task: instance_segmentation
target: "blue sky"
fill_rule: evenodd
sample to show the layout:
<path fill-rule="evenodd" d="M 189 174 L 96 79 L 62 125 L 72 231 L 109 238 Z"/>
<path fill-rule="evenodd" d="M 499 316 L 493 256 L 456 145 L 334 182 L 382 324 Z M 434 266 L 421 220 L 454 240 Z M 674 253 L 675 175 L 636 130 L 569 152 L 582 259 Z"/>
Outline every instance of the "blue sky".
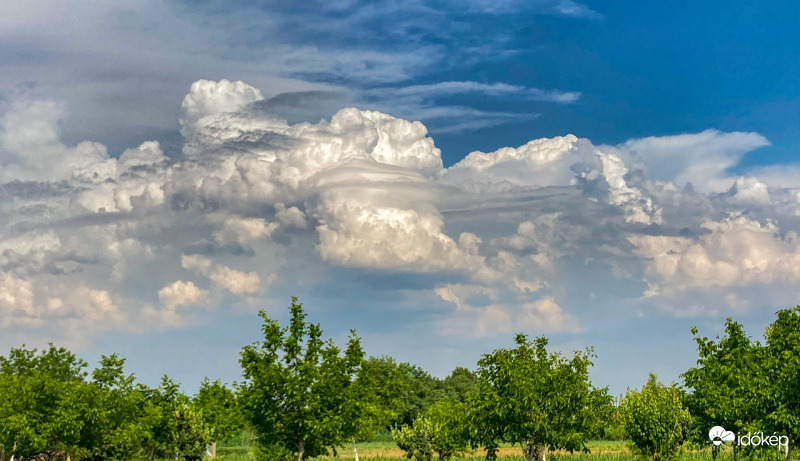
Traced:
<path fill-rule="evenodd" d="M 0 21 L 0 289 L 0 347 L 59 341 L 90 357 L 116 350 L 128 357 L 133 372 L 150 382 L 169 372 L 190 389 L 204 376 L 236 380 L 238 348 L 259 338 L 254 312 L 263 307 L 283 319 L 290 295 L 299 295 L 328 333 L 341 340 L 356 327 L 372 355 L 390 354 L 443 376 L 456 365 L 473 366 L 481 354 L 511 343 L 514 331 L 546 335 L 564 352 L 594 344 L 598 354 L 595 381 L 617 393 L 644 382 L 651 370 L 670 382 L 695 361 L 690 326 L 710 336 L 720 331 L 726 315 L 741 319 L 757 338 L 778 309 L 798 304 L 800 275 L 800 85 L 799 5 L 795 2 L 577 2 L 573 0 L 256 2 L 133 0 L 104 5 L 82 0 L 56 16 L 54 1 L 12 1 Z"/>

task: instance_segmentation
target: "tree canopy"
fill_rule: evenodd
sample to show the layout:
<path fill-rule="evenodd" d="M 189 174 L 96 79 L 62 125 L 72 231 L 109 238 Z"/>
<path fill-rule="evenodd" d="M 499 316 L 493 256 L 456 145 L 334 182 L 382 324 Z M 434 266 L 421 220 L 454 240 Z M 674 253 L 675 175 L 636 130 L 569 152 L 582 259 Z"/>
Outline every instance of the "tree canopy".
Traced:
<path fill-rule="evenodd" d="M 520 333 L 515 340 L 518 347 L 511 349 L 498 349 L 479 360 L 477 386 L 469 401 L 472 446 L 484 446 L 490 459 L 501 441 L 521 445 L 527 461 L 543 457 L 545 449 L 556 450 L 586 450 L 586 441 L 598 430 L 605 415 L 610 414 L 611 401 L 606 389 L 593 388 L 588 375 L 592 354 L 591 349 L 576 353 L 571 359 L 547 350 L 548 340 L 543 336 L 530 341 Z"/>
<path fill-rule="evenodd" d="M 256 430 L 260 456 L 270 460 L 284 459 L 290 456 L 299 461 L 329 453 L 355 436 L 367 421 L 363 420 L 367 403 L 362 397 L 364 393 L 357 380 L 364 358 L 359 338 L 352 332 L 346 349 L 342 351 L 330 340 L 322 341 L 322 330 L 318 324 L 308 324 L 302 306 L 294 296 L 291 305 L 291 321 L 284 329 L 264 311 L 259 312 L 263 322 L 264 340 L 244 348 L 240 359 L 245 380 L 239 387 L 239 394 L 246 417 Z"/>

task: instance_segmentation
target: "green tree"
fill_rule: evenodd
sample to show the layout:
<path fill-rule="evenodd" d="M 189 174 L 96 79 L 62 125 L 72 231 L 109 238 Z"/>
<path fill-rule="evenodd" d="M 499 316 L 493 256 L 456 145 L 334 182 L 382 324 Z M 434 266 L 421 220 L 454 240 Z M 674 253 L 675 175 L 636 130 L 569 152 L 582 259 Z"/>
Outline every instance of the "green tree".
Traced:
<path fill-rule="evenodd" d="M 181 457 L 188 460 L 199 459 L 206 447 L 211 441 L 212 432 L 204 422 L 201 412 L 192 405 L 191 399 L 181 392 L 178 384 L 165 375 L 162 379 L 160 386 L 149 395 L 149 401 L 158 409 L 155 421 L 151 443 L 150 458 L 156 453 L 168 458 Z"/>
<path fill-rule="evenodd" d="M 83 381 L 87 375 L 86 369 L 88 363 L 78 358 L 70 351 L 62 347 L 55 347 L 51 342 L 46 350 L 28 349 L 24 345 L 20 348 L 12 348 L 7 358 L 0 356 L 0 374 L 20 376 L 44 375 L 61 382 L 78 381 Z"/>
<path fill-rule="evenodd" d="M 441 386 L 446 398 L 458 402 L 466 402 L 469 394 L 473 392 L 476 386 L 477 377 L 475 373 L 463 367 L 456 367 L 451 374 L 441 381 Z"/>
<path fill-rule="evenodd" d="M 74 453 L 80 449 L 80 435 L 85 422 L 82 417 L 82 411 L 85 406 L 84 396 L 86 363 L 64 348 L 58 348 L 50 344 L 47 349 L 40 351 L 23 347 L 12 349 L 7 357 L 0 357 L 0 415 L 0 447 L 9 453 L 16 445 L 16 456 L 22 457 L 47 449 L 59 449 Z"/>
<path fill-rule="evenodd" d="M 417 417 L 425 413 L 428 408 L 435 402 L 445 398 L 445 394 L 442 389 L 440 381 L 436 378 L 432 376 L 425 370 L 420 367 L 406 363 L 400 363 L 398 367 L 404 385 L 402 387 L 400 397 L 402 403 L 395 424 L 412 425 Z"/>
<path fill-rule="evenodd" d="M 187 399 L 180 399 L 176 409 L 172 415 L 175 421 L 171 444 L 174 450 L 175 456 L 182 458 L 188 461 L 195 461 L 200 460 L 203 456 L 209 443 L 211 443 L 212 437 L 211 431 L 205 423 L 202 416 L 201 412 L 194 407 Z"/>
<path fill-rule="evenodd" d="M 486 447 L 488 459 L 496 459 L 496 451 L 500 441 L 521 445 L 527 461 L 544 458 L 545 449 L 556 449 L 588 451 L 585 442 L 598 431 L 602 422 L 611 409 L 611 401 L 606 389 L 596 389 L 591 385 L 588 374 L 592 353 L 591 349 L 577 353 L 570 359 L 547 351 L 547 339 L 541 336 L 530 343 L 525 335 L 519 334 L 516 338 L 517 347 L 513 349 L 498 349 L 479 360 L 477 387 L 470 397 L 470 436 L 472 445 Z"/>
<path fill-rule="evenodd" d="M 792 448 L 800 433 L 800 305 L 793 308 L 778 311 L 777 318 L 766 330 L 766 340 L 765 367 L 768 371 L 767 376 L 768 385 L 763 393 L 763 407 L 766 413 L 764 419 L 767 425 L 766 429 L 788 436 L 789 441 L 786 451 L 786 461 L 791 461 Z"/>
<path fill-rule="evenodd" d="M 388 430 L 396 424 L 399 416 L 406 404 L 403 399 L 408 389 L 408 384 L 399 366 L 393 358 L 388 356 L 370 357 L 364 361 L 359 378 L 361 389 L 367 393 L 366 400 L 370 402 L 366 410 L 368 420 L 372 421 L 372 426 L 367 428 L 367 432 L 373 433 L 378 429 Z M 361 434 L 365 439 L 372 434 Z"/>
<path fill-rule="evenodd" d="M 272 460 L 283 459 L 291 456 L 300 461 L 325 454 L 346 442 L 352 440 L 361 429 L 367 404 L 362 398 L 364 394 L 357 381 L 364 357 L 359 338 L 352 332 L 344 353 L 330 340 L 325 342 L 321 339 L 322 331 L 318 324 L 308 324 L 301 304 L 293 296 L 291 306 L 291 319 L 288 327 L 282 329 L 277 321 L 271 319 L 262 311 L 264 341 L 243 348 L 240 361 L 245 381 L 239 388 L 239 398 L 246 417 L 256 430 L 260 457 Z"/>
<path fill-rule="evenodd" d="M 202 414 L 203 419 L 211 432 L 212 439 L 222 441 L 230 439 L 240 434 L 243 428 L 243 421 L 241 413 L 238 407 L 234 392 L 218 380 L 212 382 L 206 378 L 202 381 L 199 389 L 193 400 L 193 404 Z"/>
<path fill-rule="evenodd" d="M 469 443 L 466 422 L 466 404 L 445 400 L 434 403 L 429 407 L 425 414 L 418 417 L 412 426 L 399 426 L 392 429 L 392 435 L 399 448 L 405 451 L 408 458 L 428 461 L 432 459 L 435 452 L 440 459 L 449 459 L 467 450 Z"/>
<path fill-rule="evenodd" d="M 148 391 L 143 385 L 135 385 L 135 376 L 125 374 L 124 367 L 125 360 L 116 354 L 101 357 L 100 366 L 92 372 L 92 382 L 86 387 L 85 398 L 88 404 L 84 411 L 83 418 L 92 424 L 85 424 L 81 436 L 81 446 L 84 452 L 84 458 L 88 460 L 131 460 L 140 456 L 153 435 L 153 429 L 160 416 L 160 411 L 148 398 Z"/>
<path fill-rule="evenodd" d="M 692 392 L 687 395 L 686 403 L 694 422 L 694 434 L 698 441 L 706 442 L 709 428 L 720 426 L 739 434 L 746 428 L 755 426 L 763 415 L 761 404 L 765 388 L 761 384 L 765 382 L 763 363 L 763 350 L 758 342 L 754 342 L 746 335 L 742 325 L 728 318 L 725 325 L 725 335 L 716 341 L 703 337 L 699 337 L 697 327 L 692 329 L 698 348 L 697 366 L 689 369 L 683 375 L 685 384 Z M 738 460 L 739 450 L 735 443 L 733 447 L 734 460 Z"/>
<path fill-rule="evenodd" d="M 681 445 L 687 440 L 690 427 L 690 414 L 683 404 L 681 390 L 674 384 L 668 387 L 658 382 L 655 374 L 650 374 L 649 380 L 641 390 L 629 390 L 623 398 L 620 407 L 626 433 L 636 452 L 654 460 L 673 460 Z"/>

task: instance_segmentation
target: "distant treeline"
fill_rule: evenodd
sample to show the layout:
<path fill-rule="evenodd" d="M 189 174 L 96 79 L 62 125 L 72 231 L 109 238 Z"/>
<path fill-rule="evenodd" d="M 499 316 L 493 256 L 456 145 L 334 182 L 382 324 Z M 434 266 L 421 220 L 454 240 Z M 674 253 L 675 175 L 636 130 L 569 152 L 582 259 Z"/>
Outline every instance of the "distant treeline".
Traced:
<path fill-rule="evenodd" d="M 200 459 L 210 443 L 236 438 L 244 432 L 254 434 L 253 454 L 260 460 L 304 460 L 336 451 L 388 431 L 409 457 L 420 460 L 447 459 L 471 449 L 484 449 L 487 459 L 495 459 L 500 443 L 518 444 L 527 460 L 543 460 L 547 450 L 587 451 L 586 442 L 592 438 L 628 439 L 636 452 L 649 459 L 673 459 L 686 443 L 713 447 L 714 453 L 730 444 L 735 456 L 791 460 L 791 447 L 800 433 L 800 306 L 780 311 L 761 342 L 748 338 L 740 324 L 728 318 L 723 336 L 708 340 L 693 329 L 698 349 L 697 364 L 682 374 L 683 383 L 665 386 L 653 375 L 640 389 L 630 390 L 615 401 L 605 388 L 594 387 L 588 378 L 594 355 L 591 348 L 566 356 L 549 351 L 547 338 L 516 335 L 514 348 L 498 349 L 484 355 L 474 370 L 458 367 L 442 380 L 418 367 L 386 356 L 367 358 L 354 330 L 344 348 L 323 339 L 320 325 L 308 323 L 301 304 L 293 297 L 289 325 L 282 326 L 261 311 L 264 339 L 241 349 L 242 381 L 231 388 L 218 381 L 203 380 L 195 396 L 188 396 L 166 375 L 155 389 L 140 383 L 124 370 L 124 359 L 115 354 L 103 356 L 97 368 L 89 372 L 87 363 L 68 350 L 51 345 L 44 350 L 17 348 L 0 358 L 0 461 L 25 458 L 45 452 L 77 460 Z M 717 426 L 739 435 L 753 432 L 781 436 L 779 444 L 742 447 L 726 433 L 709 431 Z"/>

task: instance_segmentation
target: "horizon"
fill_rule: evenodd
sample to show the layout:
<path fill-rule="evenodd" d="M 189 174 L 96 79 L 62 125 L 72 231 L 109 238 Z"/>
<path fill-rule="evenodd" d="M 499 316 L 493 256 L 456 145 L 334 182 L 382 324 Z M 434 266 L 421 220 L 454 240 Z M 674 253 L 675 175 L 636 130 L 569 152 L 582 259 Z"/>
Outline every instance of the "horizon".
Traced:
<path fill-rule="evenodd" d="M 140 0 L 106 5 L 78 2 L 58 16 L 55 1 L 13 2 L 0 20 L 0 326 L 0 348 L 61 344 L 94 364 L 101 354 L 116 352 L 127 359 L 127 370 L 149 385 L 166 373 L 191 391 L 205 377 L 231 382 L 239 378 L 238 352 L 260 336 L 259 308 L 283 322 L 291 295 L 297 295 L 314 323 L 339 344 L 355 328 L 369 356 L 389 355 L 443 378 L 457 365 L 473 369 L 481 354 L 512 345 L 514 333 L 549 337 L 551 348 L 567 353 L 594 346 L 593 384 L 616 395 L 643 385 L 652 371 L 665 383 L 676 382 L 697 356 L 690 328 L 697 325 L 701 336 L 716 337 L 730 316 L 758 340 L 778 310 L 800 305 L 800 90 L 793 77 L 800 74 L 799 4 L 787 1 L 755 6 L 739 0 L 726 6 L 558 0 L 508 1 L 315 2 L 289 6 L 270 1 L 209 2 L 200 6 L 184 1 Z"/>

